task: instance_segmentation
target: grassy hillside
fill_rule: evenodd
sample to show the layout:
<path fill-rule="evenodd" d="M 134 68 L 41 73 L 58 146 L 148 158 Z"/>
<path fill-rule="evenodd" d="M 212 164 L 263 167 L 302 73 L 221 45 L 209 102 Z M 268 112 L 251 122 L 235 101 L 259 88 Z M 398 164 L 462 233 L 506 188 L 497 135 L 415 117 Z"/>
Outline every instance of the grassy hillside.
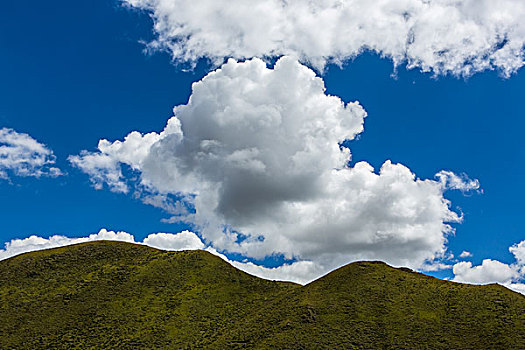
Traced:
<path fill-rule="evenodd" d="M 0 349 L 7 349 L 242 349 L 246 348 L 273 349 L 523 349 L 525 342 L 525 297 L 497 285 L 483 286 L 464 285 L 440 280 L 403 269 L 395 269 L 379 262 L 357 262 L 339 269 L 306 286 L 262 280 L 239 271 L 217 257 L 202 251 L 166 252 L 143 246 L 117 242 L 95 242 L 26 254 L 0 262 Z"/>

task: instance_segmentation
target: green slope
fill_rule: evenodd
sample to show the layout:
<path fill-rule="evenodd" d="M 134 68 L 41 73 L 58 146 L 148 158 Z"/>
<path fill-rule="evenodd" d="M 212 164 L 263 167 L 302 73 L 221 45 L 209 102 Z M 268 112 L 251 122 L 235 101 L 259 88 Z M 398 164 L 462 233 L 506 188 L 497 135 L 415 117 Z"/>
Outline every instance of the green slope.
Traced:
<path fill-rule="evenodd" d="M 395 269 L 379 262 L 358 262 L 343 267 L 304 287 L 290 283 L 266 281 L 241 272 L 217 257 L 202 251 L 166 252 L 143 246 L 117 242 L 95 242 L 25 254 L 0 262 L 0 349 L 191 349 L 198 348 L 229 349 L 233 348 L 288 349 L 525 349 L 525 297 L 497 285 L 483 286 L 463 285 L 436 279 L 403 269 Z"/>

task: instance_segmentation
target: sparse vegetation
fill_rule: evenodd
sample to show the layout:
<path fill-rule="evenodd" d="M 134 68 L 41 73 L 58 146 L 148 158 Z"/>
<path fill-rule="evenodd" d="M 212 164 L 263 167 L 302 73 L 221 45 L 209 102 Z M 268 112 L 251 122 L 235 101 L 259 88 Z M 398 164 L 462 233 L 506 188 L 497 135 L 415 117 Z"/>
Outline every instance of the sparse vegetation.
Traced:
<path fill-rule="evenodd" d="M 297 284 L 267 281 L 243 273 L 212 254 L 202 251 L 166 252 L 143 246 L 119 242 L 94 242 L 25 254 L 0 262 L 0 349 L 237 349 L 523 349 L 525 345 L 525 297 L 498 285 L 474 286 L 448 282 L 403 269 L 395 269 L 379 262 L 356 262 L 339 269 L 304 287 Z"/>

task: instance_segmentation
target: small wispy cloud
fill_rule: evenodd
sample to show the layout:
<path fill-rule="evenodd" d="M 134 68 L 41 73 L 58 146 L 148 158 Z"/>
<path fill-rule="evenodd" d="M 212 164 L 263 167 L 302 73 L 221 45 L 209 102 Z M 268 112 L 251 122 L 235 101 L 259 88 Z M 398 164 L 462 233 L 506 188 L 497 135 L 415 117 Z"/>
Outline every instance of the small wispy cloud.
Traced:
<path fill-rule="evenodd" d="M 441 170 L 443 171 L 438 172 L 435 176 L 445 189 L 452 190 L 458 190 L 464 193 L 470 193 L 474 191 L 483 192 L 480 188 L 480 184 L 479 180 L 475 179 L 471 179 L 465 174 L 461 174 L 459 175 L 451 171 Z"/>
<path fill-rule="evenodd" d="M 473 256 L 473 254 L 467 251 L 463 251 L 459 256 L 461 258 L 469 258 Z"/>
<path fill-rule="evenodd" d="M 53 151 L 27 134 L 23 133 L 19 133 L 12 129 L 8 128 L 0 128 L 0 179 L 9 179 L 13 176 L 28 177 L 56 177 L 62 175 L 62 171 L 54 165 L 56 161 Z"/>

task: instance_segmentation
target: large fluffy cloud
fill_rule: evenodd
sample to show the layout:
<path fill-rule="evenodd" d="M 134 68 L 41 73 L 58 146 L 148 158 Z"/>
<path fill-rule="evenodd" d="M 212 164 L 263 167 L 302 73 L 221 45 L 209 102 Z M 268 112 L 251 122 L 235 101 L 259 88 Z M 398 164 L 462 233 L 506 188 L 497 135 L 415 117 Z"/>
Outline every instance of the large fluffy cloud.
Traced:
<path fill-rule="evenodd" d="M 55 177 L 62 174 L 58 168 L 53 167 L 56 158 L 51 150 L 31 137 L 30 135 L 24 133 L 20 133 L 8 128 L 0 128 L 0 179 L 7 179 L 12 175 L 26 177 L 37 177 L 48 176 Z"/>
<path fill-rule="evenodd" d="M 169 206 L 166 195 L 181 199 L 170 211 L 174 216 L 171 220 L 189 222 L 214 249 L 243 254 L 256 259 L 278 253 L 301 262 L 311 261 L 324 271 L 356 259 L 381 259 L 395 265 L 406 265 L 416 268 L 444 254 L 447 235 L 454 231 L 450 224 L 461 221 L 442 194 L 448 188 L 478 187 L 476 182 L 462 184 L 452 173 L 440 173 L 437 180 L 420 180 L 404 165 L 385 162 L 379 171 L 363 161 L 349 167 L 350 149 L 340 146 L 343 141 L 354 139 L 363 129 L 365 110 L 356 102 L 344 103 L 337 97 L 326 95 L 323 82 L 312 70 L 285 56 L 271 70 L 259 58 L 243 62 L 230 61 L 195 84 L 188 104 L 175 107 L 173 116 L 161 133 L 140 134 L 134 131 L 122 141 L 101 141 L 96 152 L 84 152 L 71 158 L 71 162 L 90 175 L 97 188 L 106 183 L 112 190 L 123 191 L 133 185 L 123 174 L 122 166 L 128 167 L 141 175 L 137 192 L 149 193 L 145 201 L 163 207 Z"/>
<path fill-rule="evenodd" d="M 424 71 L 432 71 L 437 74 L 469 75 L 482 70 L 497 68 L 507 75 L 519 69 L 524 63 L 525 27 L 525 3 L 521 0 L 381 0 L 377 1 L 361 0 L 227 0 L 122 0 L 125 4 L 148 11 L 154 20 L 157 38 L 150 47 L 170 50 L 175 60 L 194 61 L 201 57 L 207 57 L 218 63 L 225 57 L 244 58 L 286 55 L 295 55 L 321 68 L 329 60 L 339 62 L 354 57 L 367 49 L 392 59 L 396 65 L 405 61 L 410 68 L 417 67 Z"/>
<path fill-rule="evenodd" d="M 488 259 L 484 259 L 480 265 L 474 267 L 471 262 L 465 261 L 455 264 L 453 268 L 454 277 L 454 281 L 468 283 L 478 284 L 499 283 L 509 288 L 519 292 L 525 294 L 525 240 L 510 247 L 509 250 L 515 257 L 515 262 L 512 264 L 507 264 L 496 260 Z"/>

